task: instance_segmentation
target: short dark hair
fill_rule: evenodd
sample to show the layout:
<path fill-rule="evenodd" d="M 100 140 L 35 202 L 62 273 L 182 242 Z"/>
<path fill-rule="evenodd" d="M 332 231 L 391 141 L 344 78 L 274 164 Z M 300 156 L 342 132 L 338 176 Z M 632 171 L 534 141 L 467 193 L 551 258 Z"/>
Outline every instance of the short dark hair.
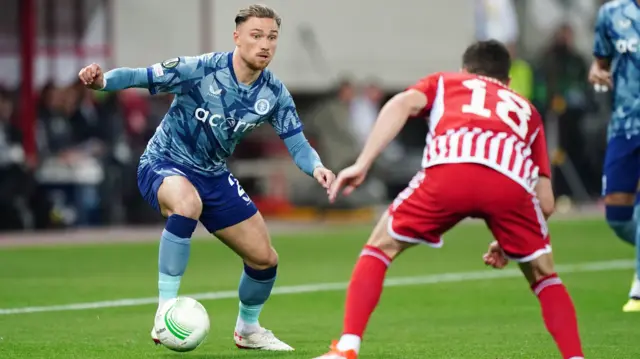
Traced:
<path fill-rule="evenodd" d="M 511 66 L 511 60 L 509 52 L 504 44 L 496 40 L 488 40 L 486 41 L 478 41 L 470 45 L 465 51 L 462 58 L 462 65 L 464 69 L 470 73 L 481 75 L 493 78 L 506 83 L 509 79 L 509 73 Z"/>
<path fill-rule="evenodd" d="M 240 9 L 235 17 L 235 21 L 236 27 L 253 17 L 258 18 L 270 18 L 276 21 L 278 28 L 280 28 L 282 19 L 273 9 L 265 5 L 259 4 L 254 4 L 244 8 Z"/>

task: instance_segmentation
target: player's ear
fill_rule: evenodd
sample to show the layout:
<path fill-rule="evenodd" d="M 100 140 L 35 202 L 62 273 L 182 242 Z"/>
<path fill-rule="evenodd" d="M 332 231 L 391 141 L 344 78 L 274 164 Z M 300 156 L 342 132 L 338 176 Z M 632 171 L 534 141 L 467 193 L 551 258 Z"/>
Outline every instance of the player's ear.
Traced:
<path fill-rule="evenodd" d="M 511 81 L 511 77 L 509 77 L 506 82 L 506 85 L 509 86 L 510 86 Z"/>
<path fill-rule="evenodd" d="M 236 46 L 239 44 L 239 33 L 237 29 L 235 31 L 234 29 L 233 35 L 233 39 Z"/>

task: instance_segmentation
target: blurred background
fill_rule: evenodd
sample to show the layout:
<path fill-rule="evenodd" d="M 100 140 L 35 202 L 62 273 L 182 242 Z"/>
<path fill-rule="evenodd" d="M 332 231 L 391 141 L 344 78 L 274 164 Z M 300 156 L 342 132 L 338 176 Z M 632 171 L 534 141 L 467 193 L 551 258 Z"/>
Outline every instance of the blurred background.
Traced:
<path fill-rule="evenodd" d="M 108 94 L 85 90 L 75 77 L 82 66 L 95 62 L 110 70 L 115 67 L 145 67 L 172 57 L 233 50 L 232 34 L 236 10 L 252 2 L 241 0 L 0 0 L 0 225 L 0 231 L 26 231 L 94 227 L 125 227 L 162 224 L 162 218 L 147 205 L 138 192 L 136 177 L 138 159 L 173 98 L 169 95 L 150 96 L 147 91 L 134 89 Z M 535 104 L 544 116 L 552 161 L 555 190 L 561 212 L 598 210 L 609 107 L 608 95 L 595 95 L 587 82 L 595 15 L 603 0 L 397 0 L 393 2 L 323 0 L 264 0 L 284 17 L 277 55 L 270 67 L 286 84 L 296 101 L 307 135 L 329 168 L 337 172 L 354 161 L 375 120 L 378 110 L 389 97 L 433 71 L 458 71 L 462 50 L 475 39 L 495 38 L 508 44 L 513 56 L 512 87 Z M 257 128 L 238 148 L 228 165 L 266 217 L 272 220 L 298 222 L 324 220 L 369 221 L 396 196 L 419 168 L 426 132 L 425 121 L 413 120 L 383 154 L 364 186 L 356 194 L 329 207 L 325 192 L 295 167 L 282 143 L 269 126 Z"/>

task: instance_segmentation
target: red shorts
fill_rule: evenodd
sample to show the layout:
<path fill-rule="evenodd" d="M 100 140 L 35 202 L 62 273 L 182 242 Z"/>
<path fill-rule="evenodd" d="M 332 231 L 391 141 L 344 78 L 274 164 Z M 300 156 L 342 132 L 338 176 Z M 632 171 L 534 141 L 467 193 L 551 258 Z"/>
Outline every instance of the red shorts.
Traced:
<path fill-rule="evenodd" d="M 459 222 L 468 217 L 483 218 L 496 239 L 509 258 L 522 262 L 527 262 L 551 251 L 547 224 L 536 197 L 510 178 L 488 167 L 476 164 L 462 163 L 440 165 L 428 168 L 418 173 L 404 191 L 400 193 L 389 209 L 390 217 L 388 227 L 389 234 L 397 240 L 414 243 L 425 243 L 434 247 L 442 246 L 442 235 Z"/>

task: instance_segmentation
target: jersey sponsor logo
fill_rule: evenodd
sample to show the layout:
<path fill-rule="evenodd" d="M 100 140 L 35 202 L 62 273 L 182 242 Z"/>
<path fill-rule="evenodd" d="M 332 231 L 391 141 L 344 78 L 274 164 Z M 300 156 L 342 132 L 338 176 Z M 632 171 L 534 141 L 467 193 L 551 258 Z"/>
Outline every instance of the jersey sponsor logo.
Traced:
<path fill-rule="evenodd" d="M 166 69 L 171 69 L 176 67 L 179 63 L 179 58 L 173 58 L 164 61 L 160 64 Z"/>
<path fill-rule="evenodd" d="M 620 39 L 616 41 L 615 42 L 615 46 L 616 50 L 620 53 L 634 53 L 638 52 L 638 48 L 639 42 L 638 38 L 631 38 L 627 39 Z"/>
<path fill-rule="evenodd" d="M 271 106 L 268 100 L 264 99 L 260 99 L 255 103 L 254 108 L 255 112 L 260 115 L 264 115 L 270 111 Z"/>
<path fill-rule="evenodd" d="M 233 133 L 243 133 L 253 129 L 261 125 L 261 123 L 246 122 L 241 120 L 238 120 L 233 117 L 224 117 L 223 115 L 217 114 L 203 108 L 197 108 L 194 113 L 194 117 L 199 121 L 208 125 L 214 128 L 219 128 L 226 131 L 231 129 Z"/>

